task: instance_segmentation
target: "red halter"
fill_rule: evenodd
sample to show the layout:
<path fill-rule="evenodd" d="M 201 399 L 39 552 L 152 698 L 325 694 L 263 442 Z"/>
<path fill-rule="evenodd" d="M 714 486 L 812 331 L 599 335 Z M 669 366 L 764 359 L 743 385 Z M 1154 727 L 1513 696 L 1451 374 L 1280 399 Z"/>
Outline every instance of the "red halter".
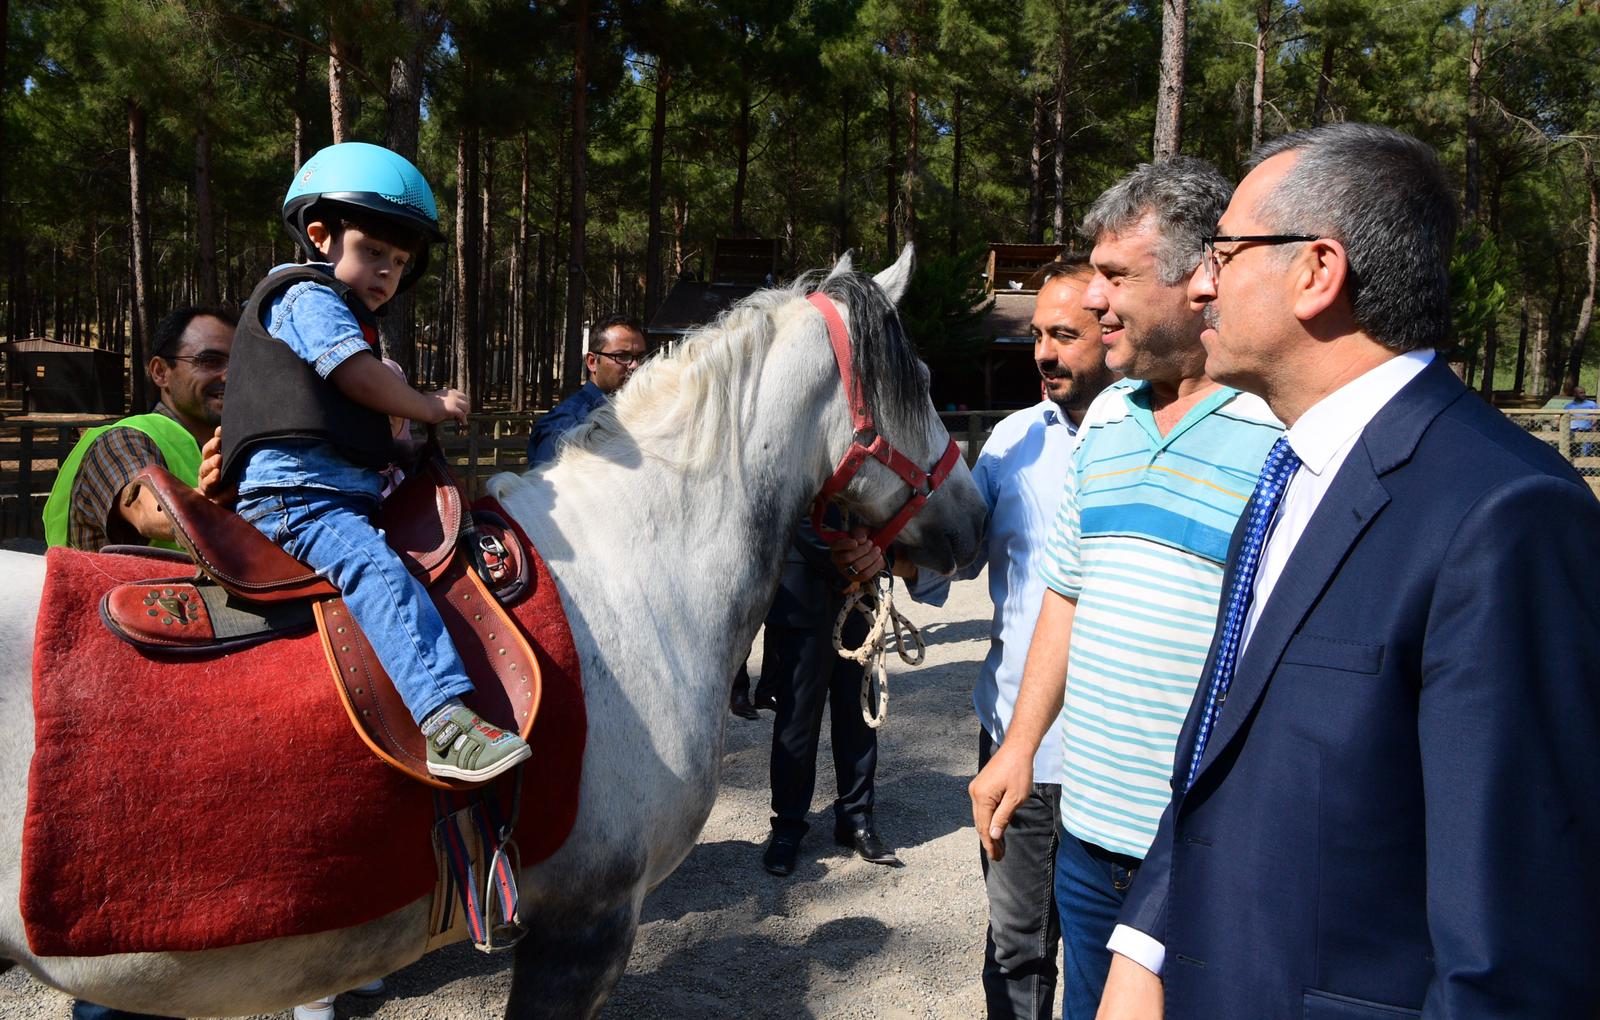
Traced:
<path fill-rule="evenodd" d="M 851 445 L 813 502 L 811 519 L 814 529 L 823 540 L 830 543 L 848 536 L 823 524 L 823 515 L 828 502 L 843 491 L 870 456 L 889 468 L 911 488 L 912 494 L 891 519 L 872 532 L 867 538 L 881 550 L 886 550 L 897 534 L 924 506 L 933 492 L 946 480 L 960 456 L 960 449 L 952 438 L 931 472 L 925 472 L 878 433 L 853 370 L 848 330 L 830 299 L 821 293 L 812 293 L 807 299 L 822 312 L 851 413 L 854 434 Z"/>

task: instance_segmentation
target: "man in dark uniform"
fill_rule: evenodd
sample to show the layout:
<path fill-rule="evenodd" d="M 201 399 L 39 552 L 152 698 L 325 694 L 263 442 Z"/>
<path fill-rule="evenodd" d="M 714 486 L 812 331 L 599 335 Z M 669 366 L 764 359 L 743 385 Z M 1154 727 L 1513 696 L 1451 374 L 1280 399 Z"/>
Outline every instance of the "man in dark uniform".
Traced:
<path fill-rule="evenodd" d="M 833 555 L 808 522 L 803 521 L 787 556 L 777 595 L 766 617 L 760 689 L 776 697 L 776 710 L 770 767 L 773 818 L 771 835 L 762 863 L 770 873 L 785 877 L 793 872 L 815 786 L 819 738 L 825 703 L 829 709 L 837 795 L 834 805 L 834 840 L 873 864 L 900 865 L 900 861 L 878 836 L 873 815 L 877 746 L 876 731 L 866 724 L 859 701 L 864 667 L 839 656 L 833 646 L 833 628 L 849 588 L 859 579 L 868 580 L 884 563 L 876 548 L 864 543 L 840 543 Z M 852 612 L 841 636 L 846 647 L 858 647 L 867 636 L 867 617 Z"/>

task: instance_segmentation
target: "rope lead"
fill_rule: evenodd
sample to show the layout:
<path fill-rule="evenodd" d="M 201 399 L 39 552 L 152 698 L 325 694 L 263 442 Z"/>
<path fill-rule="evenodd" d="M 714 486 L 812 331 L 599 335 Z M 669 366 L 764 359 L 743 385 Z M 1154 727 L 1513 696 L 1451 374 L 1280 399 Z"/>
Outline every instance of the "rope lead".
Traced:
<path fill-rule="evenodd" d="M 868 728 L 879 729 L 886 718 L 889 698 L 886 665 L 888 641 L 892 624 L 895 651 L 903 662 L 912 666 L 920 665 L 925 657 L 926 646 L 919 629 L 893 606 L 893 577 L 885 572 L 876 577 L 873 589 L 861 588 L 848 595 L 837 617 L 833 632 L 833 645 L 839 656 L 863 665 L 863 674 L 860 701 L 863 718 Z M 858 648 L 846 648 L 841 635 L 851 612 L 859 612 L 869 619 L 868 635 Z M 914 645 L 914 653 L 907 653 L 907 636 Z"/>

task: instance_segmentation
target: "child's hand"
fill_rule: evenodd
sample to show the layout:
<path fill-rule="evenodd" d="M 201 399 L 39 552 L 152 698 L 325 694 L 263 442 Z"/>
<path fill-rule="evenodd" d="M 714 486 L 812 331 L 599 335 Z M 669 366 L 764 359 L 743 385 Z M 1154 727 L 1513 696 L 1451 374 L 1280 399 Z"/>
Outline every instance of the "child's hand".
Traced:
<path fill-rule="evenodd" d="M 462 425 L 466 424 L 470 406 L 466 396 L 461 391 L 446 388 L 436 391 L 428 395 L 432 406 L 432 413 L 427 420 L 429 424 L 436 424 L 452 418 Z"/>
<path fill-rule="evenodd" d="M 221 445 L 222 431 L 219 425 L 201 449 L 202 460 L 199 471 L 198 488 L 201 494 L 222 506 L 232 506 L 237 498 L 237 490 L 232 486 L 223 487 L 221 483 Z"/>

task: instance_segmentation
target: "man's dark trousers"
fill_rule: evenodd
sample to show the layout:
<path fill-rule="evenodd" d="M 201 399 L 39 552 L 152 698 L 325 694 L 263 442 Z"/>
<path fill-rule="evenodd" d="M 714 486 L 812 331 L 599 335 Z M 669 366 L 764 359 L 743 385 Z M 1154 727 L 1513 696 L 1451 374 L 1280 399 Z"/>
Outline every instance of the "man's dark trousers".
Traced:
<path fill-rule="evenodd" d="M 855 829 L 864 825 L 872 810 L 877 749 L 876 733 L 863 721 L 859 700 L 863 673 L 861 665 L 839 657 L 832 644 L 833 615 L 820 613 L 814 625 L 801 628 L 775 625 L 770 616 L 764 634 L 761 687 L 774 689 L 777 701 L 770 769 L 774 831 L 805 832 L 816 779 L 817 755 L 825 700 L 831 715 L 832 748 L 837 786 L 835 817 L 840 828 Z M 863 616 L 853 613 L 842 634 L 847 645 L 854 648 L 865 638 L 867 623 Z"/>
<path fill-rule="evenodd" d="M 1031 795 L 1016 807 L 1005 833 L 1005 854 L 999 862 L 979 850 L 989 903 L 989 922 L 982 975 L 988 1020 L 1048 1020 L 1052 1015 L 1058 976 L 1057 957 L 1061 934 L 1054 892 L 1054 877 L 1059 836 L 1060 785 L 1034 783 Z M 995 746 L 989 733 L 980 728 L 978 770 L 990 760 Z"/>

